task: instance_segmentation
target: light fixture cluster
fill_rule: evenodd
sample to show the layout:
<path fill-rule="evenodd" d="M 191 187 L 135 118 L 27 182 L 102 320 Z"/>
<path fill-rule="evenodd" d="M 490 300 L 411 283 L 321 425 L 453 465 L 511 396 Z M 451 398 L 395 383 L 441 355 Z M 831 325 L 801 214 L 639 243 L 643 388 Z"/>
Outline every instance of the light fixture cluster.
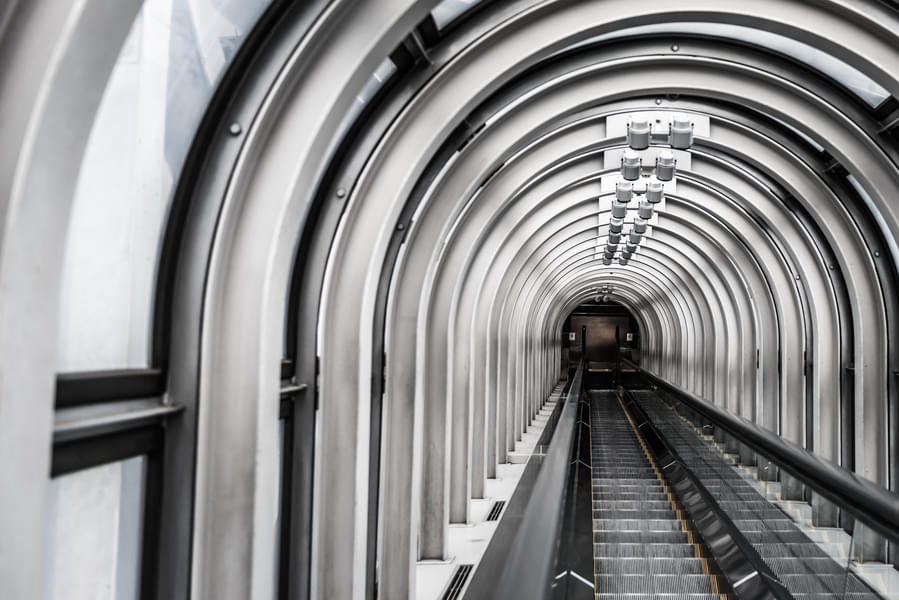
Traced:
<path fill-rule="evenodd" d="M 611 301 L 610 293 L 612 289 L 609 284 L 603 284 L 603 286 L 595 289 L 594 302 L 598 304 L 601 303 L 607 303 Z"/>
<path fill-rule="evenodd" d="M 625 265 L 639 246 L 647 229 L 648 221 L 652 218 L 655 205 L 661 203 L 664 197 L 664 183 L 674 179 L 677 166 L 675 156 L 671 149 L 686 150 L 692 146 L 694 125 L 687 115 L 675 114 L 671 120 L 666 139 L 657 145 L 667 144 L 670 148 L 661 148 L 656 154 L 651 171 L 642 161 L 653 141 L 652 121 L 642 116 L 634 116 L 628 121 L 626 134 L 628 147 L 622 154 L 609 223 L 609 235 L 603 255 L 603 265 L 611 265 L 623 241 L 625 246 L 620 251 L 619 264 Z M 625 234 L 624 227 L 628 206 L 634 200 L 637 204 L 637 213 L 631 226 Z"/>

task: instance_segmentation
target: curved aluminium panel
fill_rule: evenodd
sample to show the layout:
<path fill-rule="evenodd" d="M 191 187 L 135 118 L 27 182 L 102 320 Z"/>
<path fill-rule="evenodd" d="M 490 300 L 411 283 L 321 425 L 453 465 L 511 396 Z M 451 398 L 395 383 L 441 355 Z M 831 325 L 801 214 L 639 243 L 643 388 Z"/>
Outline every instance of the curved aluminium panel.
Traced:
<path fill-rule="evenodd" d="M 444 363 L 445 359 L 439 358 L 437 358 L 435 364 L 441 365 Z M 437 293 L 436 295 L 441 298 L 443 297 L 443 294 Z M 514 367 L 520 372 L 521 368 L 522 367 Z M 442 384 L 438 384 L 438 389 L 442 387 Z M 501 345 L 499 351 L 502 352 L 502 347 Z M 448 372 L 452 372 L 454 371 L 450 371 Z"/>
<path fill-rule="evenodd" d="M 372 273 L 380 273 L 376 260 L 377 253 L 373 256 L 371 242 L 379 238 L 361 235 L 364 231 L 353 227 L 351 223 L 358 223 L 371 231 L 372 223 L 388 215 L 382 222 L 380 247 L 383 247 L 384 234 L 394 229 L 393 215 L 397 215 L 404 196 L 410 188 L 408 182 L 414 181 L 416 170 L 421 171 L 421 166 L 409 171 L 409 149 L 414 148 L 424 156 L 428 155 L 428 148 L 434 148 L 437 141 L 451 129 L 445 117 L 462 108 L 457 114 L 462 114 L 471 101 L 462 101 L 460 96 L 476 73 L 471 54 L 464 60 L 457 59 L 446 69 L 454 72 L 452 94 L 445 94 L 446 102 L 434 104 L 440 99 L 434 90 L 428 92 L 428 104 L 417 98 L 413 109 L 409 109 L 403 118 L 408 120 L 401 126 L 397 124 L 390 135 L 394 141 L 384 144 L 370 164 L 364 180 L 372 183 L 354 188 L 342 234 L 337 240 L 331 264 L 331 272 L 335 274 L 347 273 L 343 280 L 345 284 L 330 288 L 324 304 L 327 314 L 340 315 L 340 329 L 336 329 L 327 323 L 327 315 L 322 330 L 322 340 L 328 342 L 322 346 L 323 375 L 322 392 L 325 397 L 357 397 L 364 403 L 367 378 L 363 359 L 357 386 L 352 380 L 347 380 L 342 373 L 352 365 L 339 360 L 334 353 L 343 351 L 347 348 L 361 348 L 361 357 L 365 356 L 367 351 L 365 326 L 360 329 L 360 322 L 344 318 L 349 314 L 359 314 L 363 319 L 366 313 L 365 302 L 370 302 L 371 294 L 364 291 L 374 284 L 369 278 L 367 286 L 360 286 L 360 273 L 354 273 L 353 266 L 370 265 L 363 270 Z M 516 400 L 511 406 L 508 401 L 518 388 L 516 379 L 512 374 L 525 372 L 532 363 L 528 358 L 517 355 L 516 363 L 505 370 L 508 355 L 506 348 L 527 348 L 526 343 L 519 337 L 506 339 L 506 333 L 500 332 L 501 336 L 488 363 L 495 367 L 503 380 L 499 383 L 498 392 L 506 396 L 506 405 L 513 410 L 517 410 L 519 424 L 525 412 L 520 403 L 527 401 L 533 406 L 534 398 Z M 443 354 L 423 353 L 419 349 L 415 385 L 419 387 L 413 398 L 421 398 L 426 392 L 429 397 L 448 397 L 447 376 L 446 366 L 447 360 Z M 735 71 L 728 67 L 715 76 L 710 74 L 706 81 L 696 82 L 689 91 L 698 94 L 721 85 L 732 85 L 735 80 Z M 672 71 L 674 61 L 657 61 L 657 73 L 670 73 L 670 79 L 655 82 L 653 84 L 667 88 L 677 81 L 683 81 L 683 75 Z M 448 457 L 441 458 L 425 453 L 423 461 L 434 460 L 438 481 L 445 481 L 443 473 L 451 473 Z M 391 203 L 384 201 L 380 205 L 367 208 L 361 202 L 361 198 L 395 199 Z M 628 88 L 631 93 L 639 93 L 639 89 L 622 80 L 620 71 L 614 71 L 614 77 L 623 88 Z M 427 336 L 426 330 L 418 329 L 416 334 L 422 337 L 416 348 L 422 348 L 433 343 Z M 681 67 L 684 72 L 697 68 L 695 62 L 683 58 Z M 424 133 L 430 129 L 420 124 L 426 122 L 438 125 L 433 133 Z M 440 539 L 429 534 L 423 537 L 423 545 Z M 493 85 L 499 78 L 495 76 L 481 76 L 481 81 L 488 81 Z M 421 436 L 439 448 L 439 437 Z M 449 521 L 449 516 L 442 518 L 442 512 L 438 510 L 436 520 L 443 524 Z M 353 307 L 356 299 L 362 299 L 363 305 L 361 311 Z M 446 430 L 446 420 L 444 424 L 432 423 L 439 435 L 441 427 Z M 730 99 L 746 95 L 739 92 L 731 91 Z M 366 216 L 353 215 L 356 209 L 366 210 Z M 759 84 L 759 78 L 750 78 L 754 90 Z M 398 362 L 396 367 L 411 368 L 408 362 Z M 518 319 L 518 328 L 525 328 L 526 319 Z M 331 422 L 327 410 L 322 416 L 326 424 Z M 438 299 L 443 297 L 426 286 L 427 294 L 433 293 Z M 327 461 L 329 454 L 327 444 L 323 449 L 323 455 Z M 437 502 L 442 502 L 446 495 L 436 493 Z M 424 501 L 425 510 L 432 510 L 434 505 Z M 713 96 L 720 100 L 729 98 L 716 92 Z M 354 544 L 361 544 L 358 528 Z M 427 87 L 436 89 L 436 80 L 432 80 Z M 421 400 L 415 399 L 412 405 L 422 407 Z M 424 303 L 425 310 L 436 310 L 428 303 Z M 702 66 L 709 69 L 719 65 L 710 63 Z M 434 318 L 446 319 L 439 310 Z M 421 416 L 413 412 L 412 424 Z M 404 251 L 411 256 L 413 252 L 411 245 Z M 484 98 L 484 90 L 472 96 Z M 783 117 L 792 111 L 786 110 L 777 114 Z M 505 56 L 510 59 L 514 54 L 507 50 Z M 407 182 L 397 188 L 396 182 Z M 640 74 L 649 75 L 651 71 L 647 70 Z M 386 213 L 383 208 L 393 206 Z M 330 285 L 336 285 L 336 280 L 331 280 Z M 324 505 L 321 510 L 332 510 Z M 328 298 L 335 298 L 333 305 Z M 494 72 L 502 72 L 498 66 Z M 392 163 L 392 171 L 386 166 Z M 340 334 L 340 330 L 346 331 L 346 335 Z M 388 370 L 392 366 L 388 359 Z M 462 418 L 463 424 L 466 418 L 463 413 Z M 450 84 L 441 82 L 442 87 Z M 425 490 L 433 489 L 425 485 Z M 415 217 L 420 220 L 422 215 Z"/>

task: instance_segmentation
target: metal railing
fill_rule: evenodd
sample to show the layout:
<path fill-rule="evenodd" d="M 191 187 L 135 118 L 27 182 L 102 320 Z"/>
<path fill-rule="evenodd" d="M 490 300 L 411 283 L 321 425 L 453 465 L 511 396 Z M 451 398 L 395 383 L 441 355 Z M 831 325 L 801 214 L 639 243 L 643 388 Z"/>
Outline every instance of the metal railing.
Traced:
<path fill-rule="evenodd" d="M 545 455 L 531 457 L 538 469 L 530 490 L 522 490 L 522 494 L 528 494 L 520 517 L 510 521 L 510 528 L 514 522 L 515 531 L 509 534 L 511 539 L 501 556 L 496 556 L 496 562 L 501 571 L 498 580 L 494 571 L 487 577 L 474 576 L 465 598 L 512 598 L 542 600 L 552 594 L 553 571 L 557 561 L 565 513 L 570 458 L 577 438 L 576 434 L 579 399 L 583 390 L 583 362 L 576 369 L 562 406 L 557 408 L 558 417 L 550 439 L 540 440 L 549 442 Z M 488 558 L 486 554 L 478 570 L 486 572 L 484 563 Z M 497 542 L 498 529 L 490 546 Z M 513 496 L 509 508 L 517 499 Z M 508 508 L 504 521 L 510 516 Z"/>
<path fill-rule="evenodd" d="M 677 400 L 759 454 L 778 464 L 791 475 L 825 498 L 846 510 L 871 529 L 895 543 L 899 543 L 899 495 L 884 488 L 799 446 L 752 422 L 731 413 L 623 358 L 623 363 L 637 370 L 650 382 L 674 395 Z"/>

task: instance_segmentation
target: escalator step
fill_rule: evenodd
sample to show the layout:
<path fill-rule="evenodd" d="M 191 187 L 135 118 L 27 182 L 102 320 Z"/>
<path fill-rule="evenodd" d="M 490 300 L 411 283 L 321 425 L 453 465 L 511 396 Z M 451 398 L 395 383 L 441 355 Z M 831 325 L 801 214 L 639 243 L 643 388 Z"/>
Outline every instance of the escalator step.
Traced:
<path fill-rule="evenodd" d="M 637 520 L 643 519 L 656 520 L 671 520 L 676 519 L 676 513 L 672 510 L 657 510 L 653 509 L 633 510 L 612 510 L 594 506 L 595 516 L 604 519 Z"/>
<path fill-rule="evenodd" d="M 669 510 L 671 506 L 670 502 L 665 499 L 653 500 L 630 500 L 608 499 L 598 499 L 594 498 L 593 503 L 594 508 L 600 508 L 608 510 Z"/>
<path fill-rule="evenodd" d="M 851 593 L 863 593 L 868 590 L 860 581 L 850 574 L 847 579 L 847 574 L 815 574 L 813 575 L 783 575 L 779 577 L 786 587 L 794 593 L 820 593 L 841 594 L 845 591 Z"/>
<path fill-rule="evenodd" d="M 611 558 L 652 558 L 656 557 L 669 558 L 695 558 L 695 549 L 691 545 L 675 543 L 595 543 L 594 548 L 594 555 L 598 557 Z"/>
<path fill-rule="evenodd" d="M 809 573 L 822 574 L 840 574 L 845 572 L 845 565 L 841 565 L 829 557 L 775 557 L 765 556 L 764 560 L 777 575 L 785 575 Z"/>
<path fill-rule="evenodd" d="M 784 532 L 795 531 L 795 526 L 793 522 L 784 517 L 782 513 L 779 519 L 775 519 L 762 517 L 754 517 L 743 514 L 738 514 L 738 511 L 727 512 L 736 526 L 743 532 L 755 531 L 756 532 L 763 531 L 778 532 Z"/>
<path fill-rule="evenodd" d="M 595 596 L 597 600 L 721 600 L 721 595 L 717 594 L 703 593 L 677 593 L 673 594 L 657 593 L 599 593 Z"/>
<path fill-rule="evenodd" d="M 879 597 L 869 592 L 848 592 L 844 595 L 842 592 L 836 593 L 800 593 L 792 593 L 794 600 L 878 600 Z"/>
<path fill-rule="evenodd" d="M 595 561 L 597 574 L 622 575 L 653 575 L 657 574 L 674 575 L 682 574 L 693 575 L 701 575 L 705 574 L 703 559 L 695 558 L 675 558 L 653 557 L 651 558 L 600 558 Z"/>
<path fill-rule="evenodd" d="M 667 495 L 660 487 L 660 491 L 654 492 L 648 491 L 644 494 L 627 492 L 623 492 L 612 490 L 594 490 L 593 498 L 597 501 L 620 501 L 624 502 L 641 501 L 667 501 Z"/>
<path fill-rule="evenodd" d="M 818 558 L 822 557 L 829 558 L 827 554 L 820 548 L 816 545 L 812 545 L 805 543 L 759 543 L 754 546 L 761 556 L 766 557 L 789 557 L 812 558 Z"/>
<path fill-rule="evenodd" d="M 598 543 L 626 543 L 649 544 L 659 543 L 664 544 L 688 544 L 688 540 L 687 533 L 682 531 L 602 531 L 594 533 L 594 540 Z"/>
<path fill-rule="evenodd" d="M 603 477 L 593 477 L 591 482 L 595 485 L 600 485 L 609 486 L 610 488 L 619 489 L 624 492 L 639 492 L 643 489 L 650 488 L 657 488 L 661 489 L 661 485 L 654 474 L 650 477 L 641 478 L 617 477 Z"/>
<path fill-rule="evenodd" d="M 594 518 L 593 523 L 594 531 L 651 531 L 655 532 L 678 531 L 682 531 L 682 525 L 679 521 L 670 519 L 598 519 Z"/>
<path fill-rule="evenodd" d="M 786 544 L 795 543 L 809 543 L 809 538 L 798 529 L 793 531 L 779 531 L 775 532 L 767 531 L 743 531 L 744 537 L 753 544 L 759 544 L 782 543 Z"/>
<path fill-rule="evenodd" d="M 709 577 L 705 575 L 663 575 L 657 574 L 649 575 L 645 574 L 625 575 L 618 574 L 612 575 L 599 574 L 595 576 L 597 594 L 610 593 L 626 593 L 679 594 L 713 593 L 712 583 Z"/>

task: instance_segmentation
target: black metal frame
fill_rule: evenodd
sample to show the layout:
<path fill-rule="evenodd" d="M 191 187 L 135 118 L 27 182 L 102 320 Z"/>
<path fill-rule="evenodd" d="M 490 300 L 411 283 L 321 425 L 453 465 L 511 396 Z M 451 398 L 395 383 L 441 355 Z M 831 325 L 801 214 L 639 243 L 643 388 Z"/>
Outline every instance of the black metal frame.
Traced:
<path fill-rule="evenodd" d="M 162 369 L 130 369 L 120 370 L 98 371 L 58 374 L 56 384 L 56 409 L 106 402 L 153 397 L 162 395 L 165 390 L 165 378 Z"/>
<path fill-rule="evenodd" d="M 277 597 L 281 599 L 290 598 L 290 578 L 281 575 L 290 572 L 292 552 L 291 535 L 293 524 L 293 513 L 291 509 L 293 497 L 293 486 L 294 474 L 292 468 L 295 445 L 295 423 L 296 415 L 295 404 L 309 389 L 304 385 L 288 385 L 289 387 L 282 387 L 279 400 L 279 419 L 284 421 L 284 431 L 282 443 L 281 470 L 281 496 L 279 505 L 280 519 L 280 527 L 278 543 L 278 562 Z"/>

